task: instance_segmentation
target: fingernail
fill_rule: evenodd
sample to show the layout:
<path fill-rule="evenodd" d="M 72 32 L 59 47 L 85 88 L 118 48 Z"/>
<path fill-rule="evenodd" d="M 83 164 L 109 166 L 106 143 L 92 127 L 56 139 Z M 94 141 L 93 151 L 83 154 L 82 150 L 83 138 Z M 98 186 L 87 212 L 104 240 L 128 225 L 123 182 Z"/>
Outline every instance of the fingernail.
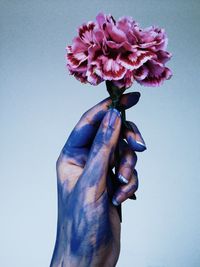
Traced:
<path fill-rule="evenodd" d="M 127 93 L 125 97 L 123 97 L 125 98 L 120 101 L 122 102 L 120 102 L 123 107 L 127 109 L 132 107 L 132 106 L 136 105 L 139 100 L 140 96 L 140 93 L 138 92 L 130 92 L 132 93 Z"/>
<path fill-rule="evenodd" d="M 136 105 L 139 100 L 140 96 L 140 93 L 138 92 L 131 92 L 133 93 L 129 93 L 127 101 L 127 107 L 133 107 L 131 106 Z"/>
<path fill-rule="evenodd" d="M 137 199 L 135 194 L 133 194 L 133 195 L 129 197 L 129 199 L 136 200 Z"/>
<path fill-rule="evenodd" d="M 128 183 L 128 181 L 123 175 L 119 174 L 118 175 L 118 179 L 122 182 L 126 184 Z"/>
<path fill-rule="evenodd" d="M 140 145 L 145 149 L 147 149 L 146 145 L 143 143 L 139 141 L 135 141 L 138 142 L 136 143 Z"/>
<path fill-rule="evenodd" d="M 112 110 L 111 108 L 111 113 L 109 121 L 109 126 L 112 126 L 113 127 L 118 116 L 119 117 L 120 117 L 120 113 L 117 109 L 113 108 Z"/>
<path fill-rule="evenodd" d="M 137 141 L 131 137 L 128 137 L 127 140 L 130 145 L 131 146 L 133 150 L 140 152 L 144 152 L 142 151 L 146 150 L 146 145 L 143 143 L 139 141 Z"/>
<path fill-rule="evenodd" d="M 121 203 L 118 203 L 116 199 L 113 197 L 112 201 L 113 205 L 117 206 Z"/>

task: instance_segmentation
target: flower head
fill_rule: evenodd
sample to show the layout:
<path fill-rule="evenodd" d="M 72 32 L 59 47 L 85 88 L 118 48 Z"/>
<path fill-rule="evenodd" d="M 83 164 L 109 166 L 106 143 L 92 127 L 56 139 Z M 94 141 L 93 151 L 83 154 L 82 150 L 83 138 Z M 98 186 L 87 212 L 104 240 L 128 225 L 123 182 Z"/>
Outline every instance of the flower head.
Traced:
<path fill-rule="evenodd" d="M 112 81 L 114 85 L 120 88 L 129 88 L 135 80 L 142 85 L 151 86 L 158 86 L 162 84 L 164 80 L 169 79 L 172 75 L 170 69 L 165 67 L 165 63 L 173 56 L 166 49 L 168 40 L 164 29 L 153 26 L 143 29 L 131 17 L 125 16 L 116 21 L 111 14 L 107 15 L 100 13 L 96 17 L 96 22 L 90 21 L 81 25 L 78 29 L 78 35 L 72 41 L 72 45 L 68 45 L 66 48 L 67 67 L 71 75 L 74 75 L 77 79 L 83 83 L 89 83 L 93 85 L 97 85 L 102 82 L 107 80 Z"/>

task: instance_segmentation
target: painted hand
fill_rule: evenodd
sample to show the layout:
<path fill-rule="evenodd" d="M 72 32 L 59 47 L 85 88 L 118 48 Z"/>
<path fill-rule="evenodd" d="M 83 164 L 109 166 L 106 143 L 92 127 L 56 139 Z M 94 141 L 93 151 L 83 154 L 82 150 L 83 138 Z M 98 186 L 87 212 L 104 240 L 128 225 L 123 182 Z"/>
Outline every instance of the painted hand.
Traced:
<path fill-rule="evenodd" d="M 57 161 L 58 208 L 58 215 L 57 236 L 53 256 L 51 263 L 51 267 L 88 267 L 92 266 L 99 267 L 115 266 L 119 256 L 120 248 L 120 222 L 116 207 L 120 203 L 131 197 L 138 187 L 138 180 L 135 166 L 137 158 L 134 151 L 142 151 L 146 149 L 143 139 L 135 124 L 129 122 L 133 130 L 123 129 L 120 114 L 116 109 L 107 109 L 111 103 L 111 99 L 107 98 L 83 114 L 83 115 L 73 130 L 63 148 Z M 140 95 L 139 93 L 129 93 L 122 96 L 120 104 L 126 109 L 130 108 L 138 102 Z M 111 169 L 115 166 L 115 149 L 118 142 L 120 153 L 119 175 L 117 182 Z"/>

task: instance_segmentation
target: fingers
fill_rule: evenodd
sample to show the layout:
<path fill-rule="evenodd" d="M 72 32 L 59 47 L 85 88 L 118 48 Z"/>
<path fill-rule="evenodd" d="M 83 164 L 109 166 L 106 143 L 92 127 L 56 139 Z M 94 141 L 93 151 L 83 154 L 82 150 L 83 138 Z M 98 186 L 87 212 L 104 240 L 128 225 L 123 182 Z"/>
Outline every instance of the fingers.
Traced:
<path fill-rule="evenodd" d="M 64 147 L 64 148 L 69 147 L 82 147 L 86 146 L 92 142 L 94 138 L 100 124 L 103 118 L 108 110 L 111 103 L 111 101 L 110 97 L 105 99 L 93 107 L 83 114 L 83 115 L 79 121 L 76 125 L 69 137 Z M 121 98 L 120 102 L 120 106 L 125 109 L 127 109 L 133 106 L 138 102 L 140 97 L 140 93 L 136 92 L 125 94 Z"/>
<path fill-rule="evenodd" d="M 137 160 L 137 156 L 136 154 L 123 139 L 120 143 L 120 160 L 118 174 L 118 180 L 122 183 L 127 184 L 130 180 L 136 164 Z"/>
<path fill-rule="evenodd" d="M 131 129 L 126 129 L 128 128 L 123 127 L 122 133 L 120 136 L 119 146 L 120 150 L 120 159 L 118 171 L 118 179 L 121 183 L 121 186 L 119 183 L 117 189 L 112 199 L 113 205 L 117 206 L 127 199 L 136 199 L 135 193 L 138 188 L 138 177 L 136 172 L 135 167 L 137 160 L 137 154 L 133 151 L 143 151 L 147 148 L 140 132 L 135 124 L 131 122 L 127 122 L 131 127 Z M 126 138 L 127 142 L 126 142 L 121 138 Z"/>
<path fill-rule="evenodd" d="M 109 109 L 109 110 L 104 117 L 99 128 L 92 145 L 88 159 L 84 169 L 83 175 L 80 177 L 79 181 L 83 183 L 87 180 L 87 185 L 90 187 L 94 186 L 97 188 L 96 193 L 96 198 L 102 194 L 106 187 L 106 179 L 108 168 L 112 154 L 113 154 L 119 137 L 121 126 L 121 121 L 120 112 L 115 109 Z"/>
<path fill-rule="evenodd" d="M 146 150 L 146 145 L 142 136 L 136 125 L 132 122 L 131 121 L 127 121 L 127 122 L 130 126 L 132 130 L 128 129 L 124 127 L 123 128 L 123 135 L 125 139 L 126 139 L 130 147 L 135 151 L 141 152 L 145 150 Z"/>
<path fill-rule="evenodd" d="M 138 187 L 138 176 L 136 170 L 134 170 L 130 179 L 129 180 L 128 184 L 123 185 L 119 186 L 118 190 L 115 193 L 112 199 L 112 203 L 116 206 L 117 206 L 129 198 L 132 198 L 133 194 L 137 191 Z"/>

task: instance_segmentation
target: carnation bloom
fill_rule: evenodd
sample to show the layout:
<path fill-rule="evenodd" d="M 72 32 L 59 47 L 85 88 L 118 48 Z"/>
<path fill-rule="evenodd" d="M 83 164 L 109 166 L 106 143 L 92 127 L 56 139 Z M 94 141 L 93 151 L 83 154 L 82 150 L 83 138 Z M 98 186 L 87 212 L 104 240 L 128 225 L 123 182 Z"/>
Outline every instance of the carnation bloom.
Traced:
<path fill-rule="evenodd" d="M 107 80 L 112 81 L 113 84 L 119 88 L 128 88 L 133 84 L 134 80 L 143 85 L 150 86 L 158 86 L 162 84 L 164 80 L 169 79 L 172 75 L 170 69 L 165 67 L 165 63 L 171 58 L 171 54 L 166 50 L 168 40 L 164 29 L 159 28 L 154 26 L 143 29 L 139 27 L 139 24 L 130 17 L 122 17 L 116 22 L 112 15 L 106 15 L 100 12 L 96 17 L 96 22 L 90 21 L 81 25 L 78 29 L 78 35 L 73 39 L 72 44 L 66 47 L 67 55 L 66 53 L 67 64 L 70 74 L 75 76 L 78 80 L 84 83 L 89 83 L 93 85 L 97 85 L 102 82 Z"/>

